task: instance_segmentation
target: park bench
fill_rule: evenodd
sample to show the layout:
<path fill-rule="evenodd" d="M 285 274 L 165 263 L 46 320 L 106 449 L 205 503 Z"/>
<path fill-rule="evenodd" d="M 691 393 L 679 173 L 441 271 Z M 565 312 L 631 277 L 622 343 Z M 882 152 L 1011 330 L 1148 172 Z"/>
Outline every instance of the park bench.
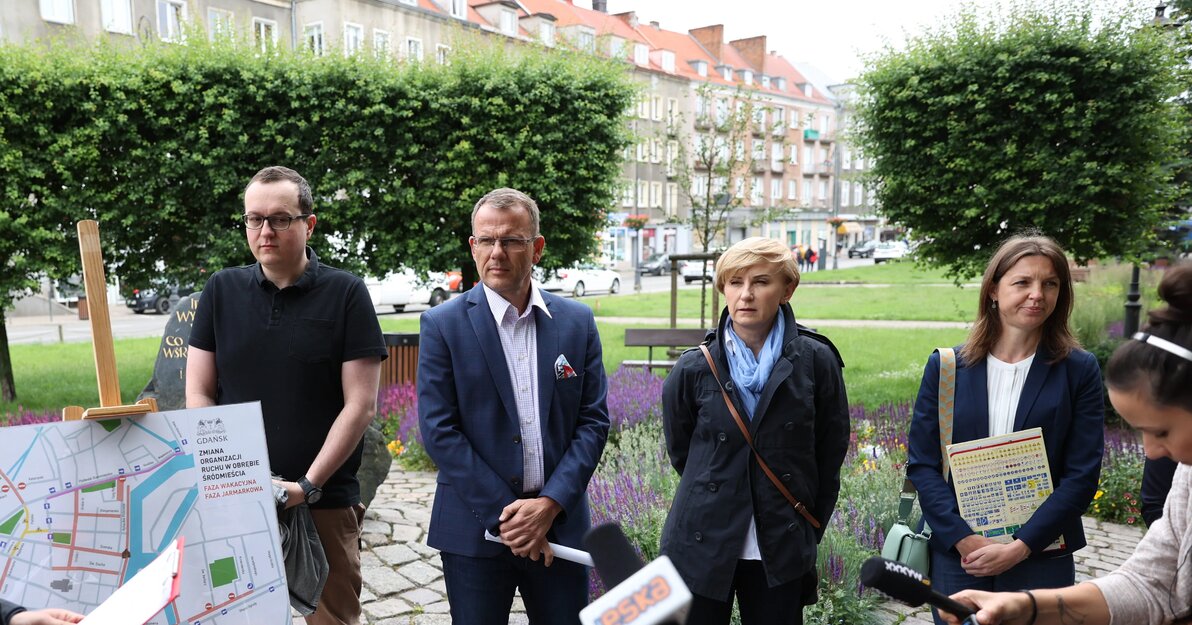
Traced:
<path fill-rule="evenodd" d="M 648 348 L 647 360 L 627 360 L 622 362 L 622 366 L 637 367 L 643 367 L 648 370 L 659 369 L 669 370 L 675 366 L 677 354 L 683 349 L 695 346 L 702 343 L 708 331 L 700 328 L 628 328 L 625 333 L 625 347 L 640 347 L 644 346 Z M 656 346 L 667 348 L 666 359 L 654 360 L 653 355 L 653 350 Z"/>
<path fill-rule="evenodd" d="M 419 348 L 419 334 L 413 333 L 385 333 L 384 337 L 389 357 L 382 364 L 381 387 L 408 382 L 412 383 L 416 382 L 416 377 Z"/>

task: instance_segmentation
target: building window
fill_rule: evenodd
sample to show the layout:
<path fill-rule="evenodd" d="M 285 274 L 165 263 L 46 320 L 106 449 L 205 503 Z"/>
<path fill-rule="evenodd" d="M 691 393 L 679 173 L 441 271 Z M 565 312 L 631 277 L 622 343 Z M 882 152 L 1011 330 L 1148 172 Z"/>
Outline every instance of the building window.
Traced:
<path fill-rule="evenodd" d="M 783 134 L 785 131 L 785 109 L 780 107 L 772 110 L 771 120 L 772 134 L 777 135 Z"/>
<path fill-rule="evenodd" d="M 666 186 L 666 204 L 665 206 L 667 215 L 673 217 L 677 215 L 678 205 L 678 187 L 677 183 L 668 183 Z"/>
<path fill-rule="evenodd" d="M 715 107 L 716 109 L 716 125 L 724 125 L 727 121 L 729 113 L 729 104 L 727 100 L 723 99 L 717 99 Z"/>
<path fill-rule="evenodd" d="M 591 52 L 595 52 L 595 36 L 594 32 L 586 29 L 582 29 L 577 32 L 576 44 L 578 48 L 584 51 Z"/>
<path fill-rule="evenodd" d="M 667 98 L 666 120 L 667 124 L 673 127 L 678 121 L 678 101 L 674 98 Z"/>
<path fill-rule="evenodd" d="M 643 162 L 643 163 L 648 161 L 648 146 L 645 141 L 641 141 L 636 144 L 637 160 L 639 162 Z"/>
<path fill-rule="evenodd" d="M 751 70 L 742 70 L 742 78 L 743 82 L 747 85 L 752 85 L 753 81 L 753 74 Z"/>
<path fill-rule="evenodd" d="M 775 205 L 782 199 L 782 179 L 776 177 L 771 179 L 770 202 L 771 206 Z"/>
<path fill-rule="evenodd" d="M 853 206 L 858 206 L 858 207 L 863 205 L 862 199 L 863 195 L 863 185 L 859 183 L 853 185 Z"/>
<path fill-rule="evenodd" d="M 627 207 L 632 207 L 634 204 L 634 188 L 632 184 L 626 184 L 623 189 L 622 198 L 622 206 Z"/>
<path fill-rule="evenodd" d="M 419 39 L 411 37 L 406 37 L 406 56 L 407 60 L 416 61 L 423 61 L 423 52 L 422 41 Z"/>
<path fill-rule="evenodd" d="M 707 199 L 708 189 L 708 180 L 707 176 L 699 175 L 692 180 L 692 194 L 698 204 Z"/>
<path fill-rule="evenodd" d="M 461 19 L 466 19 L 467 13 L 467 0 L 451 0 L 451 16 Z"/>
<path fill-rule="evenodd" d="M 660 182 L 650 182 L 650 208 L 660 208 L 663 206 L 662 201 L 662 196 L 663 184 Z"/>
<path fill-rule="evenodd" d="M 702 61 L 695 62 L 695 67 L 698 75 L 702 77 L 707 77 L 707 72 L 708 66 L 706 62 Z"/>
<path fill-rule="evenodd" d="M 787 195 L 788 199 L 793 201 L 797 199 L 797 193 L 798 181 L 795 179 L 789 179 L 788 182 L 788 188 Z"/>
<path fill-rule="evenodd" d="M 399 0 L 401 3 L 406 4 L 412 6 L 417 6 L 417 0 Z"/>
<path fill-rule="evenodd" d="M 841 205 L 848 205 L 849 201 L 851 197 L 851 183 L 848 181 L 841 181 Z"/>
<path fill-rule="evenodd" d="M 666 174 L 669 176 L 673 176 L 677 175 L 677 161 L 679 153 L 679 149 L 678 142 L 673 140 L 669 140 L 666 145 Z"/>
<path fill-rule="evenodd" d="M 751 158 L 754 163 L 760 163 L 764 161 L 765 157 L 765 145 L 763 141 L 759 140 L 754 140 L 752 143 Z"/>
<path fill-rule="evenodd" d="M 803 184 L 803 194 L 802 192 L 803 204 L 809 204 L 812 197 L 812 182 L 809 180 L 805 180 Z"/>
<path fill-rule="evenodd" d="M 725 80 L 729 81 L 733 81 L 733 72 L 732 68 L 725 66 L 722 71 L 723 76 Z"/>
<path fill-rule="evenodd" d="M 209 39 L 214 40 L 231 36 L 233 33 L 233 19 L 234 15 L 231 11 L 215 8 L 208 8 L 207 15 L 207 30 Z M 101 1 L 101 13 L 113 2 L 108 0 Z M 105 28 L 107 28 L 107 20 L 105 15 Z"/>
<path fill-rule="evenodd" d="M 639 43 L 634 45 L 634 62 L 640 66 L 649 66 L 649 48 L 644 44 Z"/>
<path fill-rule="evenodd" d="M 763 178 L 759 176 L 755 176 L 752 181 L 752 184 L 750 190 L 750 201 L 752 206 L 757 207 L 762 206 L 764 202 L 763 194 L 764 190 L 764 182 Z"/>
<path fill-rule="evenodd" d="M 637 185 L 638 193 L 636 200 L 636 206 L 640 208 L 647 208 L 648 204 L 649 182 L 644 180 L 639 180 Z"/>
<path fill-rule="evenodd" d="M 364 29 L 360 24 L 345 23 L 344 29 L 343 42 L 343 47 L 345 56 L 351 56 L 357 53 L 363 49 Z"/>
<path fill-rule="evenodd" d="M 638 117 L 647 121 L 650 117 L 649 97 L 643 94 L 638 98 Z"/>
<path fill-rule="evenodd" d="M 264 53 L 277 48 L 278 32 L 277 22 L 271 20 L 260 18 L 253 18 L 253 25 L 254 39 L 258 50 Z"/>
<path fill-rule="evenodd" d="M 544 21 L 540 23 L 539 32 L 541 42 L 546 46 L 551 47 L 555 46 L 555 28 L 553 24 Z"/>
<path fill-rule="evenodd" d="M 661 96 L 651 96 L 651 118 L 655 121 L 662 121 L 663 117 L 662 100 Z"/>
<path fill-rule="evenodd" d="M 500 31 L 504 34 L 511 36 L 515 36 L 517 33 L 517 18 L 515 12 L 511 10 L 506 10 L 502 9 L 500 13 Z"/>
<path fill-rule="evenodd" d="M 182 41 L 182 27 L 186 22 L 186 4 L 184 0 L 157 0 L 158 33 L 163 41 Z"/>
<path fill-rule="evenodd" d="M 675 73 L 675 53 L 671 51 L 662 51 L 661 56 L 661 65 L 663 70 L 669 73 Z"/>
<path fill-rule="evenodd" d="M 776 142 L 771 144 L 771 168 L 781 168 L 783 164 L 783 152 L 784 152 L 782 144 Z"/>
<path fill-rule="evenodd" d="M 789 145 L 789 163 L 792 165 L 798 165 L 798 145 Z"/>
<path fill-rule="evenodd" d="M 752 118 L 753 128 L 758 129 L 759 131 L 765 128 L 765 108 L 757 103 L 752 105 Z"/>
<path fill-rule="evenodd" d="M 762 75 L 761 79 L 762 87 L 768 89 L 770 88 L 771 84 L 771 80 L 769 76 Z"/>
<path fill-rule="evenodd" d="M 449 56 L 451 48 L 447 45 L 439 44 L 436 47 L 436 59 L 439 64 L 444 65 L 448 64 L 449 60 Z"/>
<path fill-rule="evenodd" d="M 101 0 L 101 18 L 104 29 L 109 32 L 125 34 L 132 34 L 132 21 L 131 0 Z M 229 34 L 231 24 L 230 20 L 231 12 L 226 12 L 229 17 Z"/>
<path fill-rule="evenodd" d="M 373 46 L 374 55 L 379 58 L 384 58 L 389 56 L 390 52 L 390 33 L 384 30 L 374 29 Z"/>
<path fill-rule="evenodd" d="M 852 158 L 850 150 L 846 148 L 843 148 L 842 155 L 842 169 L 852 169 Z"/>
<path fill-rule="evenodd" d="M 820 180 L 819 185 L 819 193 L 818 198 L 821 200 L 828 200 L 828 180 Z"/>
<path fill-rule="evenodd" d="M 322 23 L 313 23 L 305 26 L 304 31 L 304 37 L 307 50 L 317 56 L 322 56 L 325 52 L 325 44 L 324 31 Z"/>
<path fill-rule="evenodd" d="M 651 139 L 651 163 L 658 163 L 662 162 L 663 154 L 663 147 L 662 140 L 657 138 Z"/>
<path fill-rule="evenodd" d="M 745 188 L 746 184 L 746 180 L 744 176 L 742 176 L 735 179 L 735 197 L 742 200 L 745 196 L 746 189 Z"/>
<path fill-rule="evenodd" d="M 40 11 L 42 19 L 46 21 L 65 24 L 73 24 L 75 21 L 75 15 L 74 0 L 39 0 Z"/>
<path fill-rule="evenodd" d="M 806 171 L 815 171 L 814 160 L 814 148 L 811 146 L 805 146 L 803 156 L 804 166 Z"/>

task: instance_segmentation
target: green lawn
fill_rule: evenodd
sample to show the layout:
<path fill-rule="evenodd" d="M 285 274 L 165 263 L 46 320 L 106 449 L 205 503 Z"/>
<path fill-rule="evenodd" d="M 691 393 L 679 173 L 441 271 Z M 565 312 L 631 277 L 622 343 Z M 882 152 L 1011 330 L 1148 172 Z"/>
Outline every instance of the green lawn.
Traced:
<path fill-rule="evenodd" d="M 925 268 L 910 261 L 901 261 L 867 265 L 845 269 L 818 271 L 801 274 L 801 283 L 853 283 L 876 284 L 952 284 L 953 280 L 945 276 L 943 270 L 932 268 Z M 827 260 L 827 267 L 831 267 L 831 259 Z M 977 282 L 980 278 L 974 278 L 968 282 Z"/>
<path fill-rule="evenodd" d="M 14 414 L 23 409 L 39 412 L 46 411 L 59 411 L 66 405 L 77 405 L 86 408 L 99 406 L 99 402 L 92 344 L 88 343 L 30 344 L 10 345 L 17 396 L 17 402 L 0 402 L 0 414 Z M 132 404 L 151 377 L 160 338 L 118 339 L 114 343 L 123 404 Z"/>
<path fill-rule="evenodd" d="M 811 319 L 956 321 L 970 321 L 975 315 L 978 289 L 971 287 L 960 288 L 952 285 L 834 286 L 807 284 L 798 288 L 792 301 L 797 317 Z M 587 297 L 579 300 L 592 307 L 597 317 L 654 317 L 668 320 L 670 312 L 670 292 Z M 678 318 L 699 319 L 700 303 L 700 289 L 679 289 Z M 711 286 L 706 300 L 711 306 Z M 719 302 L 724 306 L 724 297 Z"/>

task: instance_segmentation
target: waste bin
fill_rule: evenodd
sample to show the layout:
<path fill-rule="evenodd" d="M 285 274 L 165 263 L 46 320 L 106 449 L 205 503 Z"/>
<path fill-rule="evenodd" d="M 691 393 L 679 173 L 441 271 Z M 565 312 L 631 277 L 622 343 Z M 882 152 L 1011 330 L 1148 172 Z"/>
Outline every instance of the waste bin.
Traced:
<path fill-rule="evenodd" d="M 86 294 L 79 294 L 77 302 L 78 320 L 89 320 L 89 309 Z"/>

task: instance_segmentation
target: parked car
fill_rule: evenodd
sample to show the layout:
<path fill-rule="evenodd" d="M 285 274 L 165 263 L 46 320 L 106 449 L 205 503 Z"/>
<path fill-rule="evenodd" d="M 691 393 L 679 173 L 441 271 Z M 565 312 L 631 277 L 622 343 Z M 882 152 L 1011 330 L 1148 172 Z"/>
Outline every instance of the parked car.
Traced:
<path fill-rule="evenodd" d="M 164 289 L 149 288 L 141 289 L 133 289 L 131 297 L 125 298 L 125 303 L 136 314 L 142 314 L 150 310 L 162 314 L 166 314 L 170 311 L 172 304 L 171 300 L 175 301 L 179 298 L 194 293 L 195 288 L 172 286 Z"/>
<path fill-rule="evenodd" d="M 895 260 L 900 259 L 907 255 L 908 251 L 907 245 L 901 242 L 894 241 L 879 243 L 872 253 L 875 264 L 879 264 L 888 260 Z"/>
<path fill-rule="evenodd" d="M 620 276 L 617 272 L 606 269 L 595 264 L 587 263 L 564 269 L 559 269 L 553 274 L 545 277 L 540 273 L 536 276 L 540 282 L 540 288 L 549 291 L 561 291 L 570 292 L 576 297 L 581 297 L 590 290 L 604 290 L 615 295 L 620 289 Z"/>
<path fill-rule="evenodd" d="M 639 265 L 639 270 L 641 274 L 659 276 L 670 273 L 671 268 L 669 254 L 663 253 L 654 253 Z"/>
<path fill-rule="evenodd" d="M 689 284 L 697 280 L 702 280 L 714 282 L 715 273 L 712 260 L 708 260 L 705 265 L 705 261 L 681 261 L 679 268 L 680 274 L 683 278 L 685 282 Z"/>
<path fill-rule="evenodd" d="M 866 240 L 868 241 L 859 242 L 848 249 L 848 258 L 869 258 L 873 256 L 874 251 L 878 245 L 877 240 Z"/>
<path fill-rule="evenodd" d="M 447 282 L 445 273 L 431 273 L 423 280 L 411 269 L 401 269 L 381 279 L 375 278 L 366 278 L 365 283 L 374 307 L 391 306 L 397 312 L 403 312 L 408 305 L 425 305 L 433 307 L 449 299 L 451 289 Z"/>

